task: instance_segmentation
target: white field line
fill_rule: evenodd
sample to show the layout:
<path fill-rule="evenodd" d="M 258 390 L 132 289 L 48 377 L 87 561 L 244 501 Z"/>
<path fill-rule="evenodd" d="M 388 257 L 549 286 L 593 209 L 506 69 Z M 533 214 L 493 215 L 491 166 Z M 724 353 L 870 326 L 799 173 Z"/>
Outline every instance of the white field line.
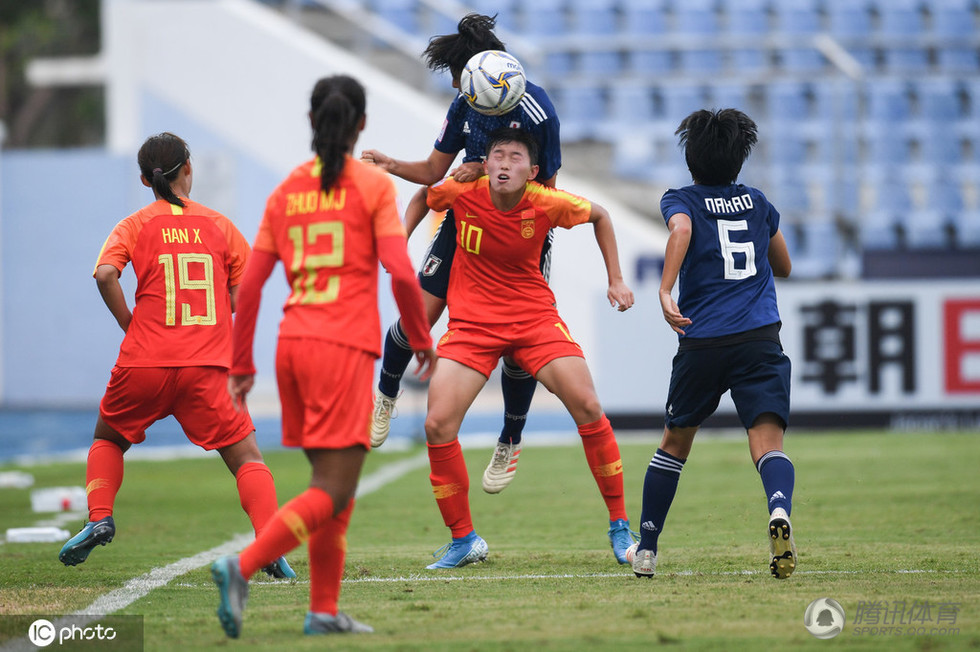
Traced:
<path fill-rule="evenodd" d="M 391 577 L 371 577 L 343 580 L 343 585 L 362 584 L 386 584 L 420 582 L 476 581 L 512 581 L 574 579 L 632 578 L 632 574 L 627 570 L 617 573 L 539 574 L 496 575 L 446 575 L 439 572 L 423 575 L 415 575 Z M 940 575 L 966 573 L 962 570 L 911 569 L 829 570 L 796 571 L 793 576 L 811 575 L 818 576 L 854 575 L 923 574 Z M 688 570 L 659 573 L 657 578 L 684 577 L 709 577 L 770 575 L 770 571 L 754 570 L 707 572 Z M 190 588 L 199 588 L 208 584 L 187 582 L 175 585 Z M 290 584 L 309 584 L 308 580 L 297 580 Z"/>
<path fill-rule="evenodd" d="M 164 586 L 181 575 L 212 562 L 218 557 L 235 553 L 245 547 L 254 537 L 253 533 L 235 535 L 232 539 L 211 549 L 162 567 L 156 568 L 141 576 L 131 579 L 122 587 L 101 596 L 88 606 L 54 622 L 56 630 L 73 624 L 82 627 L 104 616 L 125 608 L 157 588 Z M 387 465 L 360 480 L 356 496 L 365 496 L 410 472 L 428 465 L 428 453 L 424 452 L 416 456 Z M 12 641 L 0 648 L 4 652 L 23 649 L 32 650 L 38 649 L 24 637 Z"/>

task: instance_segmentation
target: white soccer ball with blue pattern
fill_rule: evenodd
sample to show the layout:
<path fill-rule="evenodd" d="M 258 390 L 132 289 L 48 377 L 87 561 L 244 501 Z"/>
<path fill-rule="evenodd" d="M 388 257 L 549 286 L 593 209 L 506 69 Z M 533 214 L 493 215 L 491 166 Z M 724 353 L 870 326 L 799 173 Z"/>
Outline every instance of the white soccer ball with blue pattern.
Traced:
<path fill-rule="evenodd" d="M 470 58 L 460 76 L 460 92 L 475 110 L 486 115 L 502 115 L 514 109 L 523 97 L 526 86 L 526 77 L 522 66 L 518 60 L 506 52 L 497 50 L 487 50 L 479 53 Z"/>

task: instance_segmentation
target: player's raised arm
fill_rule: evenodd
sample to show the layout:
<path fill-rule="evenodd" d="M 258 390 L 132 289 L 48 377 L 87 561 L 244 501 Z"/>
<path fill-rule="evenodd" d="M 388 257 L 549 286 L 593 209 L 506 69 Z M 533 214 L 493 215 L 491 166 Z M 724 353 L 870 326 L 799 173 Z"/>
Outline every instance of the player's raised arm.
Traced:
<path fill-rule="evenodd" d="M 393 158 L 373 149 L 361 152 L 361 160 L 376 165 L 389 173 L 411 182 L 423 185 L 429 185 L 438 181 L 444 177 L 455 159 L 457 154 L 449 154 L 433 149 L 428 158 L 424 160 L 414 161 L 404 161 Z"/>
<path fill-rule="evenodd" d="M 595 238 L 602 254 L 607 273 L 608 286 L 607 295 L 611 305 L 618 308 L 621 312 L 630 308 L 634 302 L 634 294 L 625 283 L 620 265 L 617 242 L 609 213 L 605 208 L 593 202 L 589 222 L 593 224 Z"/>

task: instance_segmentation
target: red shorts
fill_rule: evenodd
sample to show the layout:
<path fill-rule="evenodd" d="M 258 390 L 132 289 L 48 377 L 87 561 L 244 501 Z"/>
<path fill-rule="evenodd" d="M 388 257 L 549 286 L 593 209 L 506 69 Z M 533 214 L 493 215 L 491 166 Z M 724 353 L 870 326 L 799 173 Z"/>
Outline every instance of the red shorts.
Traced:
<path fill-rule="evenodd" d="M 370 450 L 370 422 L 373 405 L 374 354 L 324 340 L 295 338 L 280 338 L 277 347 L 276 368 L 282 415 L 283 445 L 308 449 L 342 449 L 358 445 Z"/>
<path fill-rule="evenodd" d="M 191 442 L 207 450 L 219 449 L 238 442 L 255 430 L 247 410 L 236 411 L 228 390 L 228 370 L 217 367 L 121 367 L 115 366 L 100 405 L 100 415 L 105 423 L 118 432 L 128 441 L 137 444 L 145 441 L 145 430 L 155 422 L 170 415 L 174 416 Z"/>
<path fill-rule="evenodd" d="M 438 342 L 438 353 L 440 357 L 453 360 L 473 369 L 488 377 L 502 356 L 511 356 L 520 367 L 533 376 L 546 364 L 558 358 L 571 356 L 584 358 L 581 348 L 571 337 L 565 323 L 553 313 L 546 318 L 508 324 L 487 325 L 451 320 L 447 333 Z"/>

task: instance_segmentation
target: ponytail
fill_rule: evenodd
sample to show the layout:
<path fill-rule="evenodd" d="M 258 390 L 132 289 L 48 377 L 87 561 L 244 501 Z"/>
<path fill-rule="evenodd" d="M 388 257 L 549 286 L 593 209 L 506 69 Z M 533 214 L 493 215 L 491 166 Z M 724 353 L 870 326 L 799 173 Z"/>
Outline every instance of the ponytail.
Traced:
<path fill-rule="evenodd" d="M 350 152 L 357 137 L 361 120 L 364 116 L 366 103 L 364 89 L 356 80 L 348 76 L 338 75 L 319 80 L 314 88 L 311 98 L 311 115 L 314 132 L 312 146 L 321 163 L 321 190 L 328 191 L 335 185 L 343 170 L 347 156 Z"/>
<path fill-rule="evenodd" d="M 138 162 L 142 175 L 150 184 L 153 190 L 162 198 L 172 204 L 182 207 L 187 205 L 173 191 L 171 184 L 177 177 L 181 168 L 189 159 L 189 150 L 186 144 L 180 137 L 168 132 L 149 137 L 140 149 L 138 155 Z"/>

